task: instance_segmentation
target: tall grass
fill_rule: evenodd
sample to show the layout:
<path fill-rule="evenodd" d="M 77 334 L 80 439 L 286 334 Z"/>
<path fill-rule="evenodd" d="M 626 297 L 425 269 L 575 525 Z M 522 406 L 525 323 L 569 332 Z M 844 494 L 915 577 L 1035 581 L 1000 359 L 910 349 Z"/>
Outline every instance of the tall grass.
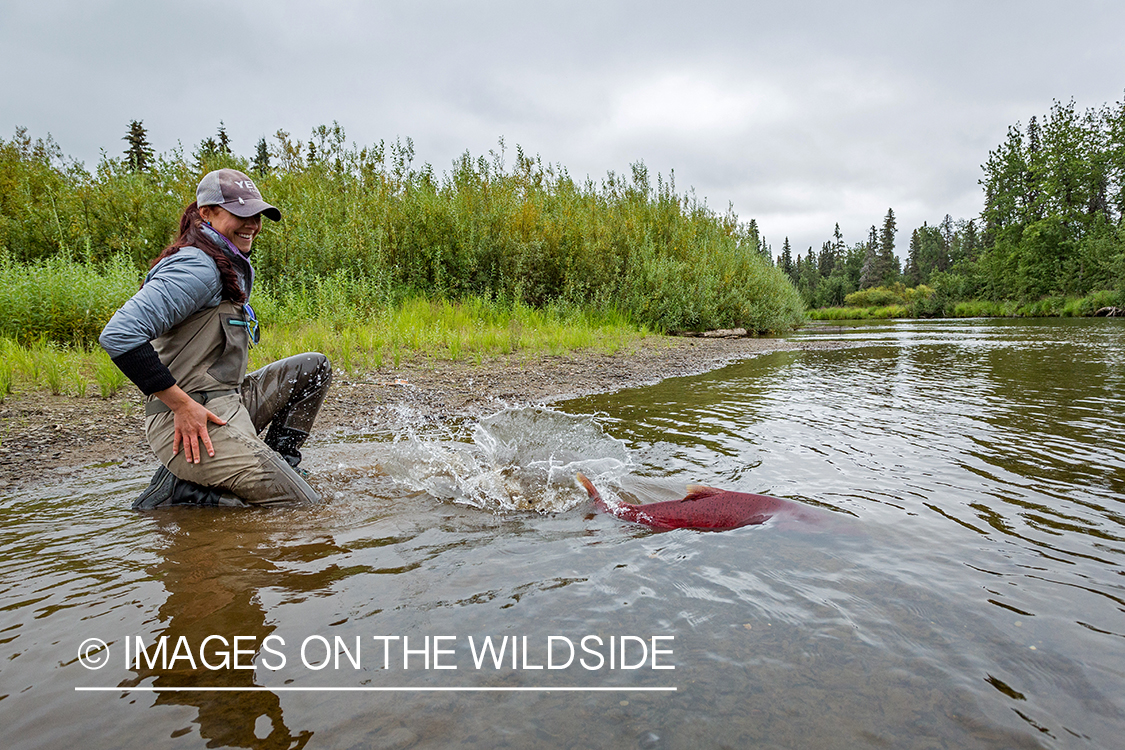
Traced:
<path fill-rule="evenodd" d="M 911 317 L 908 307 L 902 305 L 893 304 L 884 306 L 819 308 L 807 312 L 808 317 L 813 320 L 853 320 L 906 318 Z"/>
<path fill-rule="evenodd" d="M 459 303 L 412 298 L 361 321 L 342 324 L 330 316 L 308 319 L 283 316 L 280 324 L 267 326 L 261 342 L 251 350 L 251 367 L 257 367 L 280 358 L 305 351 L 322 351 L 340 368 L 350 372 L 379 369 L 387 365 L 399 366 L 404 354 L 453 361 L 469 359 L 479 363 L 488 358 L 516 353 L 557 355 L 576 350 L 592 350 L 610 354 L 639 345 L 649 332 L 630 323 L 621 314 L 555 305 L 539 309 L 520 304 L 509 305 L 474 297 Z"/>
<path fill-rule="evenodd" d="M 87 396 L 91 374 L 95 371 L 99 357 L 109 361 L 104 352 L 78 347 L 63 347 L 42 338 L 23 344 L 9 338 L 0 337 L 0 353 L 3 357 L 0 367 L 0 401 L 20 387 L 49 390 L 53 395 L 69 395 L 80 397 Z M 124 376 L 120 375 L 121 384 L 112 393 L 118 392 L 124 383 Z"/>
<path fill-rule="evenodd" d="M 541 309 L 552 304 L 617 310 L 634 323 L 656 331 L 735 327 L 761 332 L 786 330 L 803 320 L 803 304 L 787 278 L 762 258 L 755 228 L 730 213 L 718 214 L 659 175 L 653 180 L 643 162 L 632 165 L 626 175 L 609 172 L 604 180 L 574 180 L 565 169 L 517 151 L 509 168 L 504 145 L 488 158 L 463 155 L 441 174 L 428 164 L 415 166 L 412 142 L 349 147 L 342 129 L 336 126 L 313 131 L 314 151 L 280 133 L 273 151 L 277 169 L 256 179 L 266 198 L 282 209 L 283 222 L 268 226 L 255 244 L 255 267 L 275 298 L 292 297 L 284 306 L 310 319 L 329 307 L 344 320 L 366 320 L 374 310 L 417 296 L 454 302 L 476 297 Z M 11 142 L 0 139 L 0 243 L 14 263 L 32 263 L 64 256 L 99 264 L 123 255 L 139 270 L 168 242 L 204 171 L 230 165 L 249 171 L 246 161 L 235 156 L 209 157 L 191 164 L 178 151 L 158 158 L 150 171 L 135 175 L 118 160 L 104 159 L 92 173 L 67 160 L 52 142 L 34 142 L 21 130 Z M 35 335 L 46 322 L 31 321 L 14 336 Z"/>
<path fill-rule="evenodd" d="M 266 295 L 257 307 L 263 330 L 261 342 L 251 349 L 251 367 L 256 369 L 280 358 L 307 351 L 325 352 L 338 370 L 353 373 L 400 367 L 405 359 L 465 361 L 481 366 L 489 359 L 506 355 L 562 355 L 579 349 L 612 354 L 637 347 L 651 333 L 629 322 L 621 313 L 553 304 L 541 309 L 472 297 L 462 302 L 413 298 L 375 312 L 365 319 L 342 321 L 331 314 L 307 317 Z M 92 382 L 102 398 L 112 398 L 128 385 L 127 379 L 99 346 L 61 346 L 42 337 L 22 343 L 10 338 L 0 338 L 0 402 L 17 389 L 42 389 L 57 395 L 88 396 Z M 278 322 L 263 312 L 276 313 Z"/>
<path fill-rule="evenodd" d="M 849 320 L 892 317 L 942 317 L 957 318 L 980 317 L 1089 317 L 1103 307 L 1125 307 L 1125 295 L 1117 291 L 1097 291 L 1083 297 L 1048 297 L 1035 301 L 1022 303 L 1011 300 L 966 300 L 954 302 L 940 299 L 938 295 L 914 296 L 908 305 L 897 305 L 861 307 L 824 308 L 809 310 L 806 315 L 812 320 Z M 866 301 L 869 297 L 857 297 L 858 301 Z M 876 300 L 883 297 L 875 295 Z"/>

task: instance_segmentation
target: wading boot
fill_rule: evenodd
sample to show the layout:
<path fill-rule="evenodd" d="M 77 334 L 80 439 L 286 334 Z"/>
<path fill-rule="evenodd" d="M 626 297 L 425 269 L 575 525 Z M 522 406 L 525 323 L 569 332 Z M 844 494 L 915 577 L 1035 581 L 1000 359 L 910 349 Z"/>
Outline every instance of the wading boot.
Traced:
<path fill-rule="evenodd" d="M 309 433 L 298 429 L 282 426 L 271 425 L 264 440 L 267 445 L 276 452 L 301 476 L 308 476 L 308 471 L 297 468 L 302 458 L 299 448 L 309 438 Z"/>
<path fill-rule="evenodd" d="M 176 477 L 162 464 L 157 470 L 150 484 L 133 503 L 132 510 L 144 510 L 181 505 L 238 507 L 247 505 L 241 499 L 232 494 L 213 487 L 205 487 Z"/>

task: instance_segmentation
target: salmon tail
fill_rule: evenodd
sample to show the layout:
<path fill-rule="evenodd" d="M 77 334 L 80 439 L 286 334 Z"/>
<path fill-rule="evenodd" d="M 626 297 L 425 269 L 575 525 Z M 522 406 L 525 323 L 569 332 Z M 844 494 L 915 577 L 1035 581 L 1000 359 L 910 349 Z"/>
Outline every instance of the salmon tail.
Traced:
<path fill-rule="evenodd" d="M 608 512 L 608 507 L 596 488 L 588 478 L 579 471 L 576 476 L 577 480 L 586 490 L 593 501 L 594 501 L 595 507 L 604 512 Z"/>

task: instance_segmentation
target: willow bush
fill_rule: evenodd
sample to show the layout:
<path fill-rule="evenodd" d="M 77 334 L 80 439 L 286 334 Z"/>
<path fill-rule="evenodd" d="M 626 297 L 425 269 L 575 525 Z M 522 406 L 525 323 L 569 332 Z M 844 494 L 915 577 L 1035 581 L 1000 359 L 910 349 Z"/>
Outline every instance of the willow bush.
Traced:
<path fill-rule="evenodd" d="M 564 169 L 517 151 L 511 169 L 506 166 L 503 146 L 487 158 L 464 154 L 440 175 L 428 164 L 416 168 L 411 140 L 362 148 L 346 144 L 342 128 L 320 126 L 306 144 L 278 131 L 272 151 L 275 168 L 255 178 L 264 195 L 282 210 L 283 222 L 267 225 L 255 245 L 254 266 L 275 310 L 322 320 L 327 309 L 341 320 L 361 320 L 386 307 L 414 297 L 454 301 L 474 299 L 539 308 L 554 305 L 612 311 L 638 326 L 658 331 L 736 327 L 762 332 L 787 330 L 803 320 L 803 303 L 789 280 L 760 255 L 756 230 L 730 213 L 719 214 L 658 175 L 654 186 L 643 162 L 632 165 L 629 176 L 610 173 L 599 183 L 574 180 Z M 139 271 L 172 239 L 182 207 L 192 200 L 198 179 L 208 170 L 229 165 L 251 173 L 249 162 L 235 155 L 210 152 L 187 160 L 179 150 L 157 157 L 148 171 L 134 172 L 120 159 L 103 158 L 92 173 L 65 157 L 50 138 L 33 142 L 21 129 L 11 141 L 0 140 L 0 251 L 9 264 L 46 268 L 55 259 L 68 257 L 108 283 L 105 299 L 119 304 L 120 260 L 124 256 Z M 29 327 L 7 333 L 21 338 L 37 334 L 46 323 L 26 318 Z"/>

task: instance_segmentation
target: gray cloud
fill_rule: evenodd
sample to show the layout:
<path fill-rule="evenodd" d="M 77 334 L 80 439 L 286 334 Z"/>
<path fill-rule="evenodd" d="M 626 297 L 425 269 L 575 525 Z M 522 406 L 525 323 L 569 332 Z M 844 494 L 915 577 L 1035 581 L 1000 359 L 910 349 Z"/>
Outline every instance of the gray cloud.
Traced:
<path fill-rule="evenodd" d="M 51 132 L 66 152 L 92 165 L 102 148 L 116 156 L 129 119 L 143 119 L 158 151 L 183 143 L 188 151 L 224 122 L 238 150 L 249 153 L 257 139 L 282 128 L 303 139 L 314 126 L 339 121 L 358 144 L 413 136 L 418 157 L 443 171 L 463 150 L 485 155 L 499 139 L 595 180 L 643 159 L 651 173 L 675 174 L 679 190 L 691 187 L 717 211 L 731 203 L 743 219 L 756 218 L 777 252 L 785 235 L 798 250 L 821 245 L 839 221 L 848 242 L 858 241 L 892 206 L 899 218 L 901 247 L 910 228 L 943 216 L 970 217 L 980 210 L 979 168 L 1011 124 L 1074 96 L 1080 108 L 1119 100 L 1125 83 L 1125 46 L 1119 42 L 1125 8 L 1119 2 L 1080 0 L 1066 4 L 1004 0 L 921 4 L 896 2 L 684 3 L 342 2 L 149 3 L 46 0 L 0 7 L 0 64 L 8 73 L 0 83 L 0 137 L 24 124 L 35 137 Z"/>

